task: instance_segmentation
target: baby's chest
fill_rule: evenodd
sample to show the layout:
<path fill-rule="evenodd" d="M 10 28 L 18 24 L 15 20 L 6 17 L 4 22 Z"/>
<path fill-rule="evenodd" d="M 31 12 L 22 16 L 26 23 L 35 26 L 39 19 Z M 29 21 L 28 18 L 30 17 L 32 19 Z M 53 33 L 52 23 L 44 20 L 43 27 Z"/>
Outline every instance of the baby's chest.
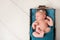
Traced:
<path fill-rule="evenodd" d="M 40 26 L 46 26 L 48 24 L 44 21 L 41 21 L 37 24 Z"/>

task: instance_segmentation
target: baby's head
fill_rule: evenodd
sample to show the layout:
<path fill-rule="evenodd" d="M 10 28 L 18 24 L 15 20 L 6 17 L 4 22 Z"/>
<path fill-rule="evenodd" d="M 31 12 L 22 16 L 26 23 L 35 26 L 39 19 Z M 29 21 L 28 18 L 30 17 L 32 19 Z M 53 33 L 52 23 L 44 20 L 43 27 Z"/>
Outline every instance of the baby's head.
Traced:
<path fill-rule="evenodd" d="M 41 20 L 46 18 L 46 13 L 45 9 L 37 9 L 36 16 L 36 20 Z"/>

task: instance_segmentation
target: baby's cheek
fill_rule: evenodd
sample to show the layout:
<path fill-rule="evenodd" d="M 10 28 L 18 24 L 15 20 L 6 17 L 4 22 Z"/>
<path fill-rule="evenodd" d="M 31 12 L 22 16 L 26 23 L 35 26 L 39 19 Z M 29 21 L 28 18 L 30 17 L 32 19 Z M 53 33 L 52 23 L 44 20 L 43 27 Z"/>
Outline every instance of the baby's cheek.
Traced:
<path fill-rule="evenodd" d="M 45 18 L 45 16 L 40 17 L 43 18 Z"/>
<path fill-rule="evenodd" d="M 39 17 L 36 17 L 36 19 L 39 19 Z"/>
<path fill-rule="evenodd" d="M 46 15 L 42 15 L 45 17 L 46 17 Z"/>

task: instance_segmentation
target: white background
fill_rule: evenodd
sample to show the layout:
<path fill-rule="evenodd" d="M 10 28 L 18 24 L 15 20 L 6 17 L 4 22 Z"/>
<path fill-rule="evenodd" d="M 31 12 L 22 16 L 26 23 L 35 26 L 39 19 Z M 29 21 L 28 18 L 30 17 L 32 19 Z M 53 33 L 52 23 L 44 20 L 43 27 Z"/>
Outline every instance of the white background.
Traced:
<path fill-rule="evenodd" d="M 60 0 L 0 0 L 0 40 L 29 40 L 29 26 L 30 28 L 29 23 L 30 19 L 29 18 L 29 10 L 30 8 L 34 8 L 35 6 L 35 8 L 39 5 L 45 5 L 49 7 L 55 8 L 56 10 L 56 40 L 60 40 Z"/>

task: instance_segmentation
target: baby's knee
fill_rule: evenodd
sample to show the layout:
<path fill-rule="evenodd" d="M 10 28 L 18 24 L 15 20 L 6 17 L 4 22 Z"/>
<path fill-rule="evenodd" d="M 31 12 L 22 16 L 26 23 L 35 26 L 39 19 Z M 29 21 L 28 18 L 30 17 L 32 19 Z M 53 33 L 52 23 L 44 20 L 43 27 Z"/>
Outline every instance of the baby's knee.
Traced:
<path fill-rule="evenodd" d="M 51 32 L 50 31 L 51 28 L 46 28 L 45 33 Z"/>

